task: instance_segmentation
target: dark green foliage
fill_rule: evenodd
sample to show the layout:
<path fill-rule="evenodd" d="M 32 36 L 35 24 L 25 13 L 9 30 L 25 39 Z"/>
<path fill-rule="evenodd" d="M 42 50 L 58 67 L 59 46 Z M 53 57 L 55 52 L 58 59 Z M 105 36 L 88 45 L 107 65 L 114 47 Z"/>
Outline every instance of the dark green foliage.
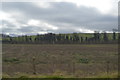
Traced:
<path fill-rule="evenodd" d="M 73 33 L 73 40 L 74 42 L 78 42 L 79 40 L 79 35 L 77 33 Z"/>
<path fill-rule="evenodd" d="M 88 37 L 86 37 L 85 39 L 86 43 L 88 41 Z"/>
<path fill-rule="evenodd" d="M 117 33 L 113 32 L 113 40 L 116 40 L 116 34 Z"/>
<path fill-rule="evenodd" d="M 81 44 L 83 41 L 83 37 L 81 37 Z"/>
<path fill-rule="evenodd" d="M 96 31 L 94 32 L 96 33 L 79 33 L 63 34 L 56 34 L 50 33 L 41 35 L 39 34 L 35 36 L 30 36 L 24 35 L 26 36 L 11 37 L 3 38 L 2 41 L 4 43 L 10 43 L 14 44 L 19 43 L 17 44 L 22 43 L 28 43 L 30 44 L 32 43 L 39 44 L 37 43 L 42 44 L 74 44 L 89 43 L 109 43 L 107 42 L 112 43 L 113 40 L 118 40 L 119 36 L 117 39 L 118 34 L 114 32 L 115 33 L 109 33 L 103 32 L 105 33 L 100 33 Z"/>
<path fill-rule="evenodd" d="M 96 31 L 95 30 L 94 37 L 95 41 L 99 41 L 100 39 L 100 33 Z M 106 37 L 106 36 L 105 35 L 105 37 Z"/>
<path fill-rule="evenodd" d="M 87 63 L 85 64 L 89 63 L 89 60 L 84 58 L 83 58 L 78 60 L 80 61 L 78 62 L 83 63 Z"/>
<path fill-rule="evenodd" d="M 104 38 L 103 36 L 104 42 L 106 42 L 108 41 L 108 37 L 106 32 L 104 32 Z"/>
<path fill-rule="evenodd" d="M 4 62 L 8 62 L 15 63 L 13 62 L 17 63 L 21 61 L 20 60 L 16 58 L 10 58 L 6 59 L 3 59 Z"/>

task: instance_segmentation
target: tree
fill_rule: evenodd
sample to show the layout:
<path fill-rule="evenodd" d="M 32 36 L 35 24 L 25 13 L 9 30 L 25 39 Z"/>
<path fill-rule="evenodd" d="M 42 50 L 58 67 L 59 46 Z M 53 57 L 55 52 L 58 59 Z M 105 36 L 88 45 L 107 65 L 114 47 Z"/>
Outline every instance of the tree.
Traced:
<path fill-rule="evenodd" d="M 88 37 L 86 37 L 85 39 L 86 43 L 88 41 Z"/>
<path fill-rule="evenodd" d="M 83 41 L 83 37 L 81 37 L 81 44 Z"/>
<path fill-rule="evenodd" d="M 113 32 L 113 40 L 116 40 L 116 34 L 117 33 Z"/>
<path fill-rule="evenodd" d="M 54 44 L 55 40 L 55 34 L 51 33 L 47 33 L 49 34 L 45 34 L 45 39 L 46 43 L 50 43 Z"/>
<path fill-rule="evenodd" d="M 103 38 L 106 43 L 108 41 L 108 37 L 106 32 L 103 33 Z"/>
<path fill-rule="evenodd" d="M 32 42 L 32 38 L 30 36 L 29 41 Z"/>
<path fill-rule="evenodd" d="M 13 43 L 13 39 L 14 38 L 10 37 L 10 43 L 14 44 Z"/>
<path fill-rule="evenodd" d="M 64 43 L 69 43 L 70 39 L 69 41 L 69 35 L 66 34 L 65 37 Z"/>
<path fill-rule="evenodd" d="M 61 43 L 62 41 L 62 37 L 63 39 L 62 34 L 58 34 L 60 35 L 57 35 L 56 39 L 57 37 L 57 43 Z"/>
<path fill-rule="evenodd" d="M 25 40 L 27 44 L 28 41 L 28 37 L 29 36 L 25 35 Z"/>
<path fill-rule="evenodd" d="M 94 31 L 94 37 L 95 41 L 99 41 L 100 40 L 100 36 L 99 31 Z"/>
<path fill-rule="evenodd" d="M 78 42 L 80 39 L 79 40 L 79 35 L 77 33 L 73 33 L 73 40 L 74 42 Z"/>

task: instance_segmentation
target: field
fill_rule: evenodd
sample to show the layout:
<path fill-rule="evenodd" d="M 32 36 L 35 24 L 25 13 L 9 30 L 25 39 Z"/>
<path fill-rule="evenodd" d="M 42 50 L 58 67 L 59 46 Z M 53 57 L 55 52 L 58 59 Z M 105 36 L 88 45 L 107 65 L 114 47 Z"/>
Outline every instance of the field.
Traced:
<path fill-rule="evenodd" d="M 40 77 L 38 78 L 47 77 L 76 77 L 83 78 L 90 77 L 88 78 L 95 77 L 117 77 L 118 65 L 118 45 L 116 44 L 58 44 L 60 45 L 56 44 L 32 44 L 3 44 L 2 50 L 3 58 L 3 77 Z"/>

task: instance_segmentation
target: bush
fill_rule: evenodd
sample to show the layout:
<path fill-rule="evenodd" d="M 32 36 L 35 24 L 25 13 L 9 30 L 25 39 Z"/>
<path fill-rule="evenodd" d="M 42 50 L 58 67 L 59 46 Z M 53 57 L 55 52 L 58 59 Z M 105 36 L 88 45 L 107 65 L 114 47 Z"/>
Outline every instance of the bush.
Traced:
<path fill-rule="evenodd" d="M 87 63 L 85 64 L 89 63 L 89 60 L 84 58 L 81 59 L 80 58 L 78 62 L 83 63 Z"/>
<path fill-rule="evenodd" d="M 15 62 L 16 63 L 20 62 L 20 60 L 16 58 L 10 58 L 2 60 L 5 62 L 10 62 L 11 63 Z"/>

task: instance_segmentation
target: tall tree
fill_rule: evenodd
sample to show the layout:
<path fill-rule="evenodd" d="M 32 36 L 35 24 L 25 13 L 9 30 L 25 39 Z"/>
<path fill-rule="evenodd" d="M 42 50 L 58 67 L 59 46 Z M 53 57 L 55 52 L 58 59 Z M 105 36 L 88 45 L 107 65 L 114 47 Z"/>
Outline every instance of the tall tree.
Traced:
<path fill-rule="evenodd" d="M 106 32 L 104 30 L 103 36 L 104 42 L 107 42 L 108 41 L 108 37 Z"/>
<path fill-rule="evenodd" d="M 116 40 L 116 34 L 117 33 L 113 32 L 113 40 Z"/>
<path fill-rule="evenodd" d="M 81 37 L 81 43 L 83 43 L 83 37 Z"/>
<path fill-rule="evenodd" d="M 79 39 L 79 35 L 77 33 L 73 33 L 73 39 L 75 43 L 79 43 L 77 42 L 81 39 Z"/>
<path fill-rule="evenodd" d="M 88 37 L 85 37 L 85 41 L 87 42 L 88 41 Z"/>
<path fill-rule="evenodd" d="M 100 39 L 100 35 L 99 31 L 94 31 L 94 37 L 95 41 L 99 41 Z"/>

